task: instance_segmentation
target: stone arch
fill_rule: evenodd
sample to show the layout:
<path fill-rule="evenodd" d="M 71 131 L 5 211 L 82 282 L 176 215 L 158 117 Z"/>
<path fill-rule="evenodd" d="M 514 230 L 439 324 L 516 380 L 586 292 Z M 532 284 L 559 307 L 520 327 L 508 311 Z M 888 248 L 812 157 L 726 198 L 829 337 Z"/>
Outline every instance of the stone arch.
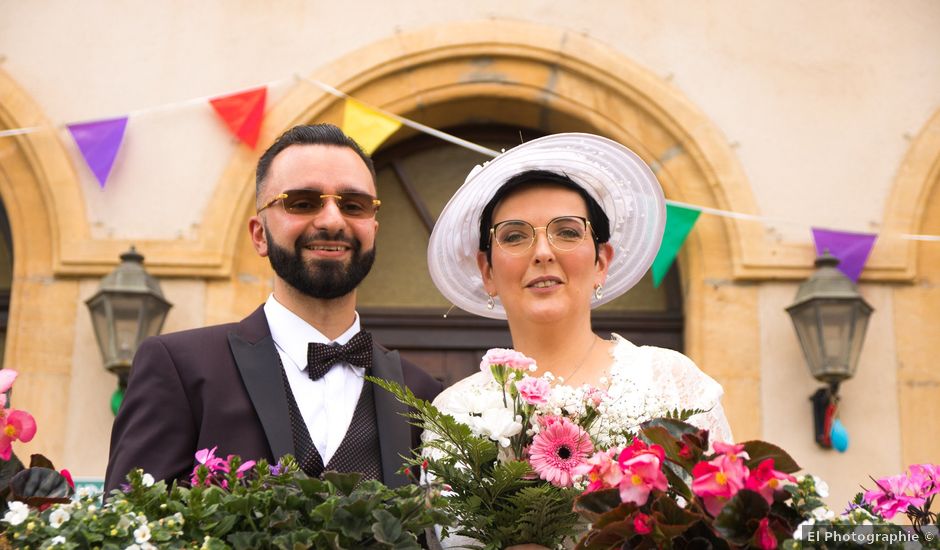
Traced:
<path fill-rule="evenodd" d="M 72 361 L 78 281 L 55 278 L 55 268 L 62 231 L 72 231 L 72 238 L 87 238 L 83 199 L 67 154 L 62 147 L 54 127 L 44 116 L 41 110 L 5 72 L 0 69 L 0 129 L 39 128 L 32 132 L 0 138 L 0 197 L 8 214 L 13 246 L 13 268 L 9 320 L 4 366 L 18 370 L 21 375 L 16 384 L 14 401 L 16 406 L 30 410 L 43 430 L 42 441 L 29 444 L 28 449 L 54 456 L 61 456 L 65 437 L 65 423 L 61 421 L 67 406 Z M 29 452 L 17 451 L 21 456 Z"/>
<path fill-rule="evenodd" d="M 476 121 L 536 127 L 549 132 L 588 131 L 604 134 L 631 147 L 656 168 L 668 198 L 714 208 L 755 213 L 756 207 L 745 175 L 731 149 L 714 124 L 668 82 L 593 39 L 567 31 L 512 21 L 490 21 L 451 24 L 390 38 L 343 57 L 309 77 L 330 84 L 367 103 L 438 128 Z M 727 218 L 703 215 L 682 252 L 687 352 L 725 385 L 731 398 L 730 415 L 741 435 L 759 435 L 758 394 L 752 390 L 759 377 L 759 344 L 756 288 L 733 284 L 733 279 L 747 275 L 748 258 L 761 238 L 759 227 Z M 222 316 L 235 316 L 233 294 L 260 295 L 269 282 L 265 264 L 246 256 L 244 220 L 253 211 L 252 158 L 240 154 L 227 166 L 208 211 L 228 211 L 228 221 L 217 229 L 225 232 L 235 272 L 231 281 L 219 282 L 210 286 L 209 311 L 218 305 Z M 267 114 L 262 142 L 269 142 L 291 125 L 315 121 L 341 123 L 343 103 L 301 76 L 296 87 Z M 742 316 L 732 329 L 719 317 L 730 314 Z M 411 130 L 401 130 L 392 140 L 409 137 Z"/>
<path fill-rule="evenodd" d="M 898 401 L 900 406 L 900 422 L 902 465 L 935 460 L 939 448 L 935 439 L 924 435 L 940 431 L 940 376 L 935 366 L 935 347 L 925 343 L 933 342 L 940 327 L 940 242 L 895 240 L 895 245 L 909 267 L 914 284 L 898 287 L 895 291 L 894 317 L 897 354 Z M 940 236 L 940 110 L 937 110 L 914 139 L 900 167 L 886 207 L 885 231 L 894 234 L 919 234 Z"/>

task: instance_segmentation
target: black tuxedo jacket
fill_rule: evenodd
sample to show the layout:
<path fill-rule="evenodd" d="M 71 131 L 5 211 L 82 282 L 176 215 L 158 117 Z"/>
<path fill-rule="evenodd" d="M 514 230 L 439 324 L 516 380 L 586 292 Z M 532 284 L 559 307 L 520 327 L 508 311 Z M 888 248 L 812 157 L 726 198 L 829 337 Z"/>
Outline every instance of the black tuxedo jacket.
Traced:
<path fill-rule="evenodd" d="M 207 327 L 149 338 L 142 343 L 135 356 L 126 393 L 112 429 L 110 455 L 105 480 L 105 494 L 124 483 L 127 472 L 138 467 L 158 479 L 187 479 L 195 464 L 194 453 L 200 449 L 217 447 L 216 456 L 236 454 L 247 460 L 265 458 L 273 464 L 280 457 L 294 452 L 287 400 L 277 354 L 263 308 L 259 308 L 241 322 Z M 394 487 L 408 482 L 398 471 L 407 455 L 417 446 L 419 434 L 400 413 L 408 410 L 389 393 L 376 387 L 375 404 L 385 484 Z M 397 352 L 375 345 L 371 375 L 407 385 L 418 397 L 431 401 L 441 390 L 441 384 L 416 366 L 401 360 Z"/>

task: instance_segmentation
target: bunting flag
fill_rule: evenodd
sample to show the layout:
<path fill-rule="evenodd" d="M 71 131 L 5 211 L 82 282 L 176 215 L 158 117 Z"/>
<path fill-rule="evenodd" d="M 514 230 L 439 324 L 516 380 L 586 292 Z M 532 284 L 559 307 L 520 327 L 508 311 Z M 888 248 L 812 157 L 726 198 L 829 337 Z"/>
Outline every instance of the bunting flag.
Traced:
<path fill-rule="evenodd" d="M 97 179 L 101 188 L 104 188 L 113 166 L 118 151 L 122 143 L 127 123 L 128 116 L 118 118 L 66 125 L 68 129 L 82 154 L 85 161 Z"/>
<path fill-rule="evenodd" d="M 346 98 L 342 128 L 344 132 L 355 140 L 366 153 L 371 155 L 379 146 L 401 126 L 401 122 L 376 111 L 351 98 Z"/>
<path fill-rule="evenodd" d="M 253 149 L 256 147 L 264 114 L 267 86 L 211 99 L 210 104 L 236 137 Z"/>
<path fill-rule="evenodd" d="M 667 213 L 665 231 L 660 248 L 652 265 L 653 286 L 658 288 L 676 257 L 678 252 L 682 246 L 701 213 L 698 209 L 683 207 L 667 204 L 666 209 Z"/>
<path fill-rule="evenodd" d="M 817 254 L 821 255 L 826 250 L 840 261 L 838 268 L 849 278 L 854 282 L 857 282 L 871 251 L 877 236 L 873 234 L 840 231 L 812 228 L 812 232 Z"/>

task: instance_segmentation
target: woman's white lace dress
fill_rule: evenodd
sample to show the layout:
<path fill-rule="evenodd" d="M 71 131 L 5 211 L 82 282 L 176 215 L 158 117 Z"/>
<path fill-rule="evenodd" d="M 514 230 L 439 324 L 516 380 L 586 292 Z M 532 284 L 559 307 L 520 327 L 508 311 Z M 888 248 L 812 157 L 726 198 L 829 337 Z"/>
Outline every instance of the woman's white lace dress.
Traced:
<path fill-rule="evenodd" d="M 696 409 L 707 411 L 689 418 L 688 422 L 698 427 L 709 430 L 709 442 L 719 441 L 732 442 L 732 433 L 720 401 L 724 391 L 716 381 L 703 372 L 686 356 L 673 350 L 649 346 L 637 346 L 616 334 L 612 336 L 615 344 L 612 350 L 612 363 L 608 371 L 611 380 L 621 379 L 630 381 L 633 387 L 641 388 L 649 401 L 664 405 L 669 409 L 689 410 Z M 469 408 L 486 393 L 485 388 L 491 379 L 488 374 L 480 372 L 459 381 L 442 392 L 434 401 L 434 405 L 441 411 L 459 418 L 467 414 Z M 454 536 L 441 541 L 444 548 L 472 547 L 477 541 Z M 435 434 L 426 432 L 421 436 L 424 441 L 434 438 Z"/>

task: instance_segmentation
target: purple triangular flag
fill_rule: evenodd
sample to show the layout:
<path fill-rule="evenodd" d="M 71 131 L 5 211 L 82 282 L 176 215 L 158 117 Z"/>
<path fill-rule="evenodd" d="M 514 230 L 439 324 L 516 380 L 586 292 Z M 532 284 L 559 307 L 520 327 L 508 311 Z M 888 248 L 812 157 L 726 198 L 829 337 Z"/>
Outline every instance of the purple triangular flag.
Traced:
<path fill-rule="evenodd" d="M 98 180 L 101 187 L 104 188 L 114 163 L 118 151 L 122 142 L 128 118 L 127 116 L 119 118 L 72 124 L 67 126 L 74 140 L 78 146 L 87 164 Z"/>
<path fill-rule="evenodd" d="M 875 242 L 877 235 L 873 234 L 848 232 L 812 228 L 817 255 L 821 255 L 826 250 L 840 261 L 838 268 L 854 282 L 857 282 Z"/>

